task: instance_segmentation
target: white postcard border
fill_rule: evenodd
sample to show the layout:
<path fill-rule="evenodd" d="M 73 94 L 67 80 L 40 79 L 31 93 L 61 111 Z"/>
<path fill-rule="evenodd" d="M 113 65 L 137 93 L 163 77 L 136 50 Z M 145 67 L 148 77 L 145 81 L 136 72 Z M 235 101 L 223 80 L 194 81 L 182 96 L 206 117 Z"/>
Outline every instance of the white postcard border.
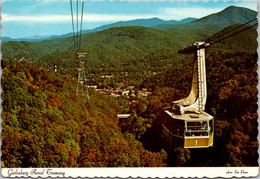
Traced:
<path fill-rule="evenodd" d="M 178 178 L 183 177 L 196 177 L 201 178 L 205 177 L 210 178 L 221 177 L 226 178 L 239 177 L 256 177 L 259 173 L 259 167 L 169 167 L 163 168 L 164 167 L 160 168 L 2 168 L 2 176 L 7 177 L 13 178 L 20 177 L 32 177 L 30 178 L 42 177 L 44 178 L 49 177 L 53 178 L 60 177 L 88 177 L 92 178 L 101 177 L 109 177 L 116 178 L 114 177 L 126 178 L 131 177 L 135 178 L 139 177 L 146 178 L 150 177 L 153 178 L 159 177 L 160 178 L 170 178 L 174 177 Z"/>
<path fill-rule="evenodd" d="M 107 177 L 116 178 L 114 177 L 127 178 L 131 177 L 135 178 L 139 177 L 146 178 L 170 178 L 174 177 L 178 178 L 183 177 L 185 178 L 190 177 L 204 178 L 202 177 L 213 178 L 219 177 L 226 178 L 230 178 L 237 177 L 235 178 L 248 177 L 257 177 L 259 174 L 259 167 L 258 166 L 254 167 L 176 167 L 154 168 L 1 168 L 1 176 L 11 178 L 24 177 L 28 177 L 35 178 L 40 177 L 45 178 L 49 177 L 53 178 L 60 177 L 88 177 L 92 178 L 103 177 Z M 260 4 L 258 0 L 243 0 L 246 1 L 256 1 L 258 5 L 258 12 L 260 8 Z M 260 13 L 258 13 L 258 21 L 260 21 Z M 259 45 L 260 35 L 258 35 L 258 43 Z M 260 52 L 260 46 L 258 46 L 258 52 Z M 260 88 L 260 82 L 257 87 Z M 258 73 L 259 75 L 260 69 L 259 67 Z M 258 26 L 258 34 L 259 32 L 259 28 Z M 258 66 L 260 63 L 258 60 Z M 0 70 L 2 74 L 2 69 L 0 69 Z M 258 113 L 260 110 L 258 108 Z M 259 147 L 258 152 L 260 152 Z M 0 0 L 1 4 L 2 0 Z M 2 122 L 1 118 L 0 122 Z M 13 0 L 6 0 L 11 1 Z M 258 138 L 259 141 L 259 135 Z"/>

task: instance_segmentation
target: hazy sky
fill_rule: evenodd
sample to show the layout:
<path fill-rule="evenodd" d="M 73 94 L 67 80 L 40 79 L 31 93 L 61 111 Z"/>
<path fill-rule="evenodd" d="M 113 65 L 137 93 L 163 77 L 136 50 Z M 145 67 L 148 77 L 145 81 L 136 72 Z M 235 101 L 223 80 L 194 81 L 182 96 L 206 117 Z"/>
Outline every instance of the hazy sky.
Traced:
<path fill-rule="evenodd" d="M 210 14 L 218 12 L 231 5 L 242 7 L 246 7 L 256 11 L 257 9 L 257 1 L 248 1 L 215 0 L 208 0 L 208 2 L 197 0 L 197 2 L 186 0 L 186 2 L 179 0 L 144 0 L 140 1 L 134 0 L 85 0 L 84 17 L 83 29 L 91 29 L 102 25 L 120 21 L 158 17 L 164 20 L 180 20 L 189 17 L 201 18 Z M 12 38 L 25 37 L 37 35 L 58 35 L 72 32 L 70 2 L 69 0 L 2 0 L 1 7 L 2 22 L 1 23 L 2 27 L 1 36 L 7 36 Z M 75 0 L 73 0 L 74 7 L 75 9 Z"/>

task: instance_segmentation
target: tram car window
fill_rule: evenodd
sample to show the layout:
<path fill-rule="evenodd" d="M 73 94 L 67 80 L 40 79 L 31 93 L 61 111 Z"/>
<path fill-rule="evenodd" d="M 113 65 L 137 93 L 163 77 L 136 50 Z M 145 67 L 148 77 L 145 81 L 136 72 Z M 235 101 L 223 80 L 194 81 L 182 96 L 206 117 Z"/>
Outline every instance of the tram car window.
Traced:
<path fill-rule="evenodd" d="M 186 136 L 204 136 L 208 135 L 209 131 L 208 128 L 209 130 L 208 123 L 205 121 L 202 121 L 198 122 L 187 122 Z"/>

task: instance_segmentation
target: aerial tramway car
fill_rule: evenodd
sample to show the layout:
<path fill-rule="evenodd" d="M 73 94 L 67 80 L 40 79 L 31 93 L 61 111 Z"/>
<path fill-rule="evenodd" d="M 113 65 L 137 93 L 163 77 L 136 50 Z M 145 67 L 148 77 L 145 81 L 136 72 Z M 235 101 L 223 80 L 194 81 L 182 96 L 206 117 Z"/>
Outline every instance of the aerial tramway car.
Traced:
<path fill-rule="evenodd" d="M 190 93 L 188 97 L 177 101 L 174 101 L 170 107 L 164 108 L 162 114 L 161 122 L 162 137 L 166 139 L 170 145 L 178 147 L 191 148 L 205 148 L 213 146 L 214 126 L 214 118 L 210 115 L 205 112 L 205 107 L 207 94 L 206 83 L 205 51 L 205 48 L 208 44 L 204 42 L 197 42 L 192 46 L 195 48 L 195 52 L 194 57 L 195 57 L 192 81 L 192 85 Z"/>

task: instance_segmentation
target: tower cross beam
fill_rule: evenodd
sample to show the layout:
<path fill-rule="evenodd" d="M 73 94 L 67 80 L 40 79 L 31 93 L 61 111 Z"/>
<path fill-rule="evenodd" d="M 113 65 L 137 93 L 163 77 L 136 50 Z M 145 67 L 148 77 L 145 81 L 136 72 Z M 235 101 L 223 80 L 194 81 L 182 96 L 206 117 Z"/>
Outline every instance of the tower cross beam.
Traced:
<path fill-rule="evenodd" d="M 84 65 L 85 63 L 84 58 L 86 58 L 87 53 L 83 52 L 79 52 L 75 54 L 77 55 L 77 60 L 79 63 L 78 74 L 78 78 L 76 94 L 78 96 L 86 96 L 86 97 L 89 103 L 89 95 L 88 91 L 86 75 L 85 70 L 85 65 Z"/>

